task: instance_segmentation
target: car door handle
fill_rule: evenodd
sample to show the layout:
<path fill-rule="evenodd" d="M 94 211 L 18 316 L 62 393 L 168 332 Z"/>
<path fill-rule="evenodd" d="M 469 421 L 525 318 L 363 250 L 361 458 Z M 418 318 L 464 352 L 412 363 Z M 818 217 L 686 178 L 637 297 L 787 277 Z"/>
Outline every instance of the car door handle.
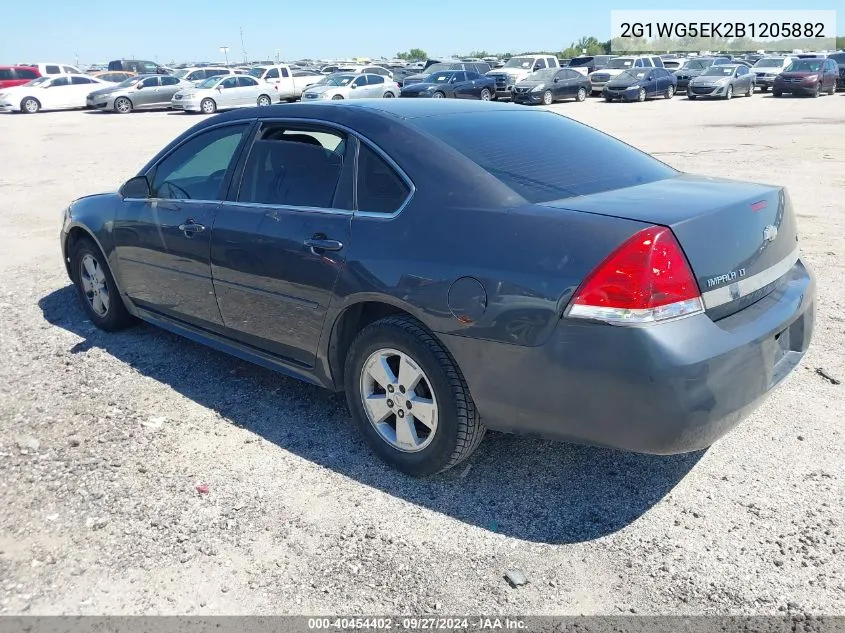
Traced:
<path fill-rule="evenodd" d="M 204 231 L 206 227 L 204 225 L 197 223 L 191 219 L 182 224 L 178 226 L 179 230 L 184 233 L 187 237 L 191 237 L 195 234 Z"/>
<path fill-rule="evenodd" d="M 312 253 L 319 254 L 319 251 L 338 251 L 342 249 L 343 245 L 340 241 L 322 238 L 312 238 L 304 241 L 304 245 L 310 249 Z"/>

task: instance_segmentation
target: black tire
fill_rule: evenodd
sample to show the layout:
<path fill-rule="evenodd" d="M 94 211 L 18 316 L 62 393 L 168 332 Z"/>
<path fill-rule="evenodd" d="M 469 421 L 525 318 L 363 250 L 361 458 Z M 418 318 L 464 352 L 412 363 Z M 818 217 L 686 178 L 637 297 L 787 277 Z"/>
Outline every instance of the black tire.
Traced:
<path fill-rule="evenodd" d="M 114 103 L 114 110 L 119 113 L 126 114 L 131 113 L 133 109 L 133 104 L 128 98 L 124 97 L 118 97 Z"/>
<path fill-rule="evenodd" d="M 99 329 L 110 332 L 124 329 L 134 324 L 135 320 L 126 309 L 105 257 L 97 245 L 90 238 L 83 238 L 74 243 L 70 252 L 71 275 L 79 298 L 88 317 Z M 83 260 L 87 255 L 91 256 L 102 270 L 105 278 L 105 286 L 109 299 L 109 306 L 104 315 L 98 314 L 94 309 L 83 286 L 81 275 Z"/>
<path fill-rule="evenodd" d="M 491 92 L 488 88 L 483 88 L 481 91 L 480 96 L 480 100 L 485 101 L 489 101 L 493 99 Z"/>
<path fill-rule="evenodd" d="M 672 99 L 674 96 L 675 90 L 674 86 L 670 85 L 667 89 L 667 91 L 665 97 L 667 99 Z"/>
<path fill-rule="evenodd" d="M 217 104 L 213 99 L 207 98 L 202 100 L 200 106 L 200 110 L 205 114 L 214 114 L 217 110 Z"/>
<path fill-rule="evenodd" d="M 391 316 L 372 323 L 361 331 L 354 340 L 346 357 L 344 378 L 347 400 L 353 421 L 377 456 L 395 469 L 412 476 L 424 476 L 438 473 L 453 467 L 470 456 L 483 439 L 486 430 L 481 421 L 463 375 L 451 355 L 423 325 L 409 316 Z M 369 420 L 362 404 L 360 379 L 364 364 L 371 354 L 382 348 L 392 348 L 410 356 L 420 367 L 428 378 L 438 405 L 438 422 L 434 437 L 429 445 L 416 452 L 403 452 L 390 445 L 376 430 Z"/>
<path fill-rule="evenodd" d="M 729 84 L 727 90 L 726 94 L 724 98 L 725 100 L 729 100 L 732 99 L 733 95 L 733 84 Z"/>
<path fill-rule="evenodd" d="M 577 91 L 576 95 L 576 99 L 575 97 L 576 102 L 583 102 L 586 100 L 587 96 L 587 90 L 582 87 Z"/>
<path fill-rule="evenodd" d="M 437 91 L 433 93 L 432 97 L 435 98 L 445 98 L 445 93 L 444 93 L 441 91 Z"/>
<path fill-rule="evenodd" d="M 341 95 L 334 95 L 332 98 L 332 100 L 342 100 L 345 98 Z"/>
<path fill-rule="evenodd" d="M 551 90 L 546 90 L 543 94 L 542 100 L 544 105 L 552 105 L 554 102 L 554 98 L 552 93 Z"/>
<path fill-rule="evenodd" d="M 383 96 L 383 98 L 394 98 L 394 96 L 392 92 L 388 91 L 386 91 Z"/>
<path fill-rule="evenodd" d="M 257 106 L 262 107 L 266 107 L 272 105 L 272 100 L 270 96 L 265 94 L 263 94 L 258 97 L 257 102 Z"/>
<path fill-rule="evenodd" d="M 647 97 L 647 94 L 644 88 L 640 88 L 637 97 L 638 102 L 645 102 Z"/>
<path fill-rule="evenodd" d="M 41 107 L 39 100 L 33 97 L 26 97 L 21 101 L 20 108 L 22 113 L 32 114 L 36 113 L 40 111 Z"/>
<path fill-rule="evenodd" d="M 769 86 L 762 86 L 761 85 L 760 90 L 762 93 L 768 92 L 769 88 Z"/>
<path fill-rule="evenodd" d="M 815 87 L 811 95 L 813 98 L 817 98 L 820 96 L 822 89 L 822 84 L 818 83 Z"/>
<path fill-rule="evenodd" d="M 696 95 L 689 93 L 688 92 L 687 97 L 690 100 L 694 100 L 696 99 Z"/>
<path fill-rule="evenodd" d="M 604 97 L 604 98 L 607 103 L 611 103 L 613 100 L 613 98 L 608 96 L 609 97 Z"/>
<path fill-rule="evenodd" d="M 828 90 L 827 94 L 830 96 L 832 96 L 835 94 L 836 90 L 836 85 L 837 84 L 833 83 Z"/>
<path fill-rule="evenodd" d="M 782 92 L 778 90 L 773 90 L 772 94 L 774 95 L 772 96 L 778 98 L 782 96 Z"/>

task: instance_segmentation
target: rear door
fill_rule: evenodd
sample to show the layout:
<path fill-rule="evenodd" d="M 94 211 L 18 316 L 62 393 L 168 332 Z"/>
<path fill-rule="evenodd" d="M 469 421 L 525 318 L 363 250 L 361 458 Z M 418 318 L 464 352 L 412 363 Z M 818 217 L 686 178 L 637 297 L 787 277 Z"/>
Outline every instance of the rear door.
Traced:
<path fill-rule="evenodd" d="M 336 280 L 345 262 L 349 245 L 353 198 L 355 139 L 332 127 L 281 120 L 263 121 L 248 152 L 242 157 L 238 170 L 240 174 L 217 215 L 212 235 L 211 265 L 217 299 L 228 336 L 247 344 L 265 349 L 303 367 L 314 366 L 318 344 Z"/>
<path fill-rule="evenodd" d="M 160 103 L 164 106 L 168 106 L 176 92 L 180 89 L 180 83 L 178 78 L 171 76 L 162 76 L 160 79 Z"/>
<path fill-rule="evenodd" d="M 383 97 L 386 88 L 385 77 L 377 74 L 370 74 L 365 75 L 367 82 L 367 92 L 369 97 L 374 98 Z"/>
<path fill-rule="evenodd" d="M 152 196 L 147 199 L 124 198 L 116 214 L 113 232 L 122 288 L 141 308 L 206 329 L 222 330 L 222 321 L 214 295 L 209 257 L 212 227 L 244 138 L 252 122 L 236 122 L 201 131 L 176 147 L 146 173 L 152 184 Z"/>

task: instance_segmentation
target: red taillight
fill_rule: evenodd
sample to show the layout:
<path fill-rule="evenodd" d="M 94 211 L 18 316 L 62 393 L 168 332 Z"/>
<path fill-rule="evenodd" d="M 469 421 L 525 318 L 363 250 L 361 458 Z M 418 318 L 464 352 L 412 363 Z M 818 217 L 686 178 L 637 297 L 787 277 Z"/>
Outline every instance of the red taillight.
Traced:
<path fill-rule="evenodd" d="M 615 324 L 650 323 L 703 312 L 703 304 L 698 286 L 683 251 L 671 231 L 667 227 L 652 226 L 638 232 L 621 245 L 586 278 L 574 295 L 567 313 L 569 317 L 596 319 Z"/>

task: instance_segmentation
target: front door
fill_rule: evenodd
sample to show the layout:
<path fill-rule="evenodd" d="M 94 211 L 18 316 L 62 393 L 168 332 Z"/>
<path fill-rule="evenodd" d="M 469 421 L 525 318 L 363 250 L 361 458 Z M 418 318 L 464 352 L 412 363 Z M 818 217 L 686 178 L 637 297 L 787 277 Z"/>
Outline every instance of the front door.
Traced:
<path fill-rule="evenodd" d="M 133 93 L 129 96 L 135 108 L 149 108 L 158 106 L 161 102 L 160 87 L 160 78 L 156 76 L 143 79 L 136 87 Z"/>
<path fill-rule="evenodd" d="M 148 172 L 152 193 L 149 199 L 124 199 L 116 215 L 113 233 L 122 289 L 139 307 L 205 328 L 219 329 L 222 325 L 211 279 L 209 253 L 213 223 L 242 140 L 251 123 L 239 123 L 210 129 L 190 138 L 173 150 Z"/>
<path fill-rule="evenodd" d="M 353 145 L 344 133 L 332 129 L 292 122 L 263 122 L 246 157 L 239 182 L 219 211 L 212 232 L 211 261 L 215 292 L 228 336 L 241 342 L 266 350 L 304 367 L 313 367 L 318 344 L 336 280 L 346 260 L 352 214 Z"/>

